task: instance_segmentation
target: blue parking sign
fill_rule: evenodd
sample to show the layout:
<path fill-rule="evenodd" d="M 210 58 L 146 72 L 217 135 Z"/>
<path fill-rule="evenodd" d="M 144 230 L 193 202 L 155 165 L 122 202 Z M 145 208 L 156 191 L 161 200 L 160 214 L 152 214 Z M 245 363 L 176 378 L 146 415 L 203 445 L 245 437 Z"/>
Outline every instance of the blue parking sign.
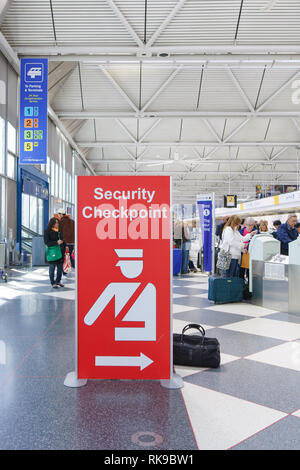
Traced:
<path fill-rule="evenodd" d="M 47 139 L 48 107 L 48 59 L 36 58 L 22 58 L 21 63 L 20 92 L 20 164 L 47 164 Z"/>

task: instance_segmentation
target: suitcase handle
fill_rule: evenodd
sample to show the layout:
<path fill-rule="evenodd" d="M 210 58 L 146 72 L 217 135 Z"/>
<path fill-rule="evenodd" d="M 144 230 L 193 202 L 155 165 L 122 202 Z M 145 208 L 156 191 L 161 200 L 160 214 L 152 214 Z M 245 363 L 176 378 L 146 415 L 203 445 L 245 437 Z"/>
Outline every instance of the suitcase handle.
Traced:
<path fill-rule="evenodd" d="M 190 329 L 195 329 L 199 331 L 204 338 L 205 334 L 205 330 L 201 325 L 197 324 L 188 324 L 183 328 L 181 336 L 181 341 L 183 341 L 183 336 L 186 331 Z"/>

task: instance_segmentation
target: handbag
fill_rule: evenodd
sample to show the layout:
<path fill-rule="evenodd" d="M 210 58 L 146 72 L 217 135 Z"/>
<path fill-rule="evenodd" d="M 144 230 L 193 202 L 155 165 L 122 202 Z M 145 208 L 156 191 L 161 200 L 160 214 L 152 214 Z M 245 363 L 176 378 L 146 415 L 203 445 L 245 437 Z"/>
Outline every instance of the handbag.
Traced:
<path fill-rule="evenodd" d="M 243 253 L 242 258 L 241 267 L 244 268 L 249 269 L 249 253 L 247 252 L 248 253 Z"/>
<path fill-rule="evenodd" d="M 63 266 L 63 272 L 65 273 L 69 273 L 71 270 L 71 262 L 70 255 L 68 247 L 67 246 L 65 253 L 64 261 Z"/>
<path fill-rule="evenodd" d="M 205 330 L 200 324 L 188 324 L 183 329 L 181 334 L 173 333 L 173 363 L 179 365 L 214 368 L 218 368 L 220 364 L 220 346 L 219 341 L 215 338 L 209 338 L 205 337 Z M 185 332 L 190 329 L 197 329 L 201 334 L 201 336 L 197 335 L 186 335 Z"/>
<path fill-rule="evenodd" d="M 51 247 L 46 246 L 46 259 L 51 262 L 60 260 L 62 258 L 62 254 L 61 250 L 60 245 L 56 245 L 54 246 L 49 246 Z"/>
<path fill-rule="evenodd" d="M 222 249 L 221 249 L 218 254 L 218 257 L 216 265 L 217 268 L 223 271 L 225 271 L 229 269 L 232 257 L 230 251 L 226 251 Z"/>

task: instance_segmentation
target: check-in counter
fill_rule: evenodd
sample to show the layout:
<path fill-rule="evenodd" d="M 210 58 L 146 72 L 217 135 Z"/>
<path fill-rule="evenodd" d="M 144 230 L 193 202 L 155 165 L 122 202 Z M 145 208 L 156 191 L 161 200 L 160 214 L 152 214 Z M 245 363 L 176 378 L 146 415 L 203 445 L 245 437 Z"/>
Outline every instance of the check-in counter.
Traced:
<path fill-rule="evenodd" d="M 249 272 L 249 289 L 252 293 L 251 303 L 267 308 L 290 313 L 296 315 L 300 315 L 300 237 L 296 240 L 289 243 L 289 256 L 280 255 L 280 242 L 275 239 L 270 234 L 261 234 L 254 237 L 249 246 L 250 261 Z"/>
<path fill-rule="evenodd" d="M 289 287 L 288 291 L 289 295 L 289 305 L 288 312 L 296 315 L 300 315 L 300 238 L 298 238 L 294 241 L 289 243 Z"/>
<path fill-rule="evenodd" d="M 265 266 L 266 262 L 272 259 L 275 255 L 280 255 L 280 242 L 274 238 L 271 234 L 265 233 L 254 235 L 249 245 L 249 253 L 250 257 L 249 262 L 249 289 L 252 294 L 252 303 L 262 306 L 266 306 L 267 300 L 269 298 L 269 294 L 265 299 L 264 290 L 269 291 L 271 287 L 268 282 L 264 282 L 270 280 L 270 265 L 266 269 Z M 280 281 L 277 278 L 276 281 Z M 267 274 L 267 277 L 264 275 Z"/>

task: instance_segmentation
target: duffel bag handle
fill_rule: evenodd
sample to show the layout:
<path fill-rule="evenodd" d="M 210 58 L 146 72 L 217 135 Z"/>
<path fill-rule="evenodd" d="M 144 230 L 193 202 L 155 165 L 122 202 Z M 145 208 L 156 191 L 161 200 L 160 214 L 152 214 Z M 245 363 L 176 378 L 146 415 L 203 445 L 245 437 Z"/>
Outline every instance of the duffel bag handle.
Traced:
<path fill-rule="evenodd" d="M 185 332 L 190 329 L 195 329 L 199 331 L 202 335 L 204 338 L 205 334 L 205 330 L 202 326 L 198 324 L 193 324 L 193 323 L 185 326 L 182 331 L 182 339 Z"/>

